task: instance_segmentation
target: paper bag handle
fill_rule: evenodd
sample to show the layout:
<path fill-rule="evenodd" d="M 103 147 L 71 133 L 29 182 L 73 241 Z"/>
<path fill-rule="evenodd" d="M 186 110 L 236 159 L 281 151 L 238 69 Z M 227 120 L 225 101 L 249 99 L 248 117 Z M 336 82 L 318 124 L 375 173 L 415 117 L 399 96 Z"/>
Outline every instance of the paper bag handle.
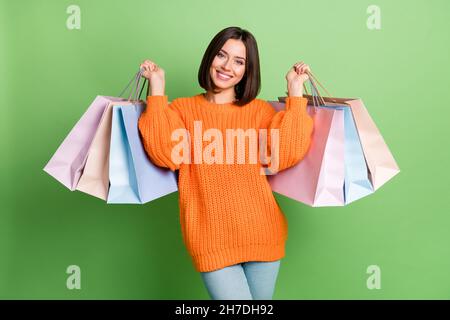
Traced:
<path fill-rule="evenodd" d="M 148 86 L 148 79 L 144 79 L 146 80 L 142 83 L 141 91 L 140 89 L 139 94 L 138 96 L 137 94 L 139 87 L 139 85 L 141 81 L 141 77 L 143 72 L 142 70 L 139 70 L 131 79 L 124 89 L 122 91 L 118 96 L 120 97 L 129 89 L 131 84 L 131 89 L 128 95 L 127 101 L 131 101 L 135 100 L 140 100 L 141 95 L 146 83 L 147 83 Z M 133 92 L 134 90 L 134 98 L 135 99 L 131 100 Z"/>

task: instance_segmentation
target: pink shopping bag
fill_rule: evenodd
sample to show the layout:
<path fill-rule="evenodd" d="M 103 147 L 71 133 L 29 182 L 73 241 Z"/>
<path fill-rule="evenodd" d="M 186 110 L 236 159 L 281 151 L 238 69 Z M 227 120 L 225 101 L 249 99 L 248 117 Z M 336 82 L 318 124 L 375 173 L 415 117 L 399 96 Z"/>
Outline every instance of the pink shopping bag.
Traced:
<path fill-rule="evenodd" d="M 361 99 L 350 99 L 345 101 L 351 108 L 357 128 L 367 164 L 369 169 L 370 175 L 369 177 L 375 190 L 379 189 L 380 187 L 391 179 L 401 171 L 376 125 L 367 110 Z"/>
<path fill-rule="evenodd" d="M 314 121 L 314 127 L 311 144 L 307 154 L 299 163 L 290 168 L 281 171 L 274 175 L 267 176 L 269 182 L 273 191 L 311 206 L 341 206 L 345 204 L 343 188 L 345 174 L 344 169 L 344 114 L 342 110 L 318 107 L 308 104 L 307 109 Z M 284 109 L 284 102 L 269 101 L 277 111 Z"/>

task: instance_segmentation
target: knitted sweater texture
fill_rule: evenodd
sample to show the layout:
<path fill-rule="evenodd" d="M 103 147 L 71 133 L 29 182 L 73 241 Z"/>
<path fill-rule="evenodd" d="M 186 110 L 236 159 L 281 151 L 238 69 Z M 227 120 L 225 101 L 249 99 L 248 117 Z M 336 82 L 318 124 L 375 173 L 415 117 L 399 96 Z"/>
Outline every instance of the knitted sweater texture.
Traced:
<path fill-rule="evenodd" d="M 286 97 L 286 109 L 278 112 L 266 101 L 257 98 L 242 107 L 231 103 L 217 104 L 208 101 L 202 93 L 191 97 L 176 98 L 169 105 L 167 96 L 148 96 L 146 108 L 139 119 L 138 126 L 144 148 L 150 159 L 155 165 L 175 171 L 179 170 L 178 182 L 181 231 L 184 243 L 192 259 L 195 269 L 200 272 L 207 272 L 217 270 L 227 266 L 248 261 L 274 261 L 284 257 L 288 230 L 287 221 L 273 194 L 266 175 L 261 173 L 261 168 L 271 166 L 261 162 L 259 143 L 256 163 L 250 161 L 250 138 L 246 138 L 244 162 L 237 148 L 237 138 L 232 147 L 227 129 L 252 129 L 259 131 L 267 128 L 267 157 L 271 156 L 271 129 L 277 129 L 279 136 L 278 171 L 291 167 L 303 159 L 309 148 L 313 126 L 313 120 L 306 111 L 307 99 L 302 97 Z M 179 155 L 187 155 L 188 161 L 180 162 L 175 160 L 173 154 L 183 137 L 173 132 L 188 132 L 186 143 L 190 148 L 187 154 L 183 150 Z M 213 162 L 201 158 L 206 154 L 217 156 Z"/>

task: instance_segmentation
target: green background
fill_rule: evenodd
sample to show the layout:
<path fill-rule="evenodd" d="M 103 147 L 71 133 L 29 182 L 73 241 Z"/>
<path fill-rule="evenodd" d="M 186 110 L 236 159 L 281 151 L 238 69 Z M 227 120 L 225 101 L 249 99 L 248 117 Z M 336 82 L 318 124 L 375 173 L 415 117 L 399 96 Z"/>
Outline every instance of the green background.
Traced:
<path fill-rule="evenodd" d="M 316 75 L 334 96 L 362 98 L 399 165 L 402 172 L 375 193 L 346 207 L 312 208 L 275 193 L 289 221 L 289 236 L 273 299 L 450 299 L 450 264 L 449 151 L 448 146 L 450 110 L 444 101 L 449 85 L 449 52 L 450 2 L 446 0 L 386 1 L 324 1 L 175 1 L 37 0 L 29 1 L 1 0 L 1 39 L 1 147 L 0 298 L 127 299 L 209 299 L 199 274 L 195 271 L 182 241 L 179 221 L 178 192 L 144 205 L 108 205 L 100 200 L 80 192 L 71 192 L 42 170 L 59 145 L 96 95 L 117 95 L 146 58 L 153 60 L 166 70 L 166 92 L 170 100 L 203 92 L 197 82 L 197 72 L 203 53 L 213 36 L 223 28 L 235 25 L 251 31 L 258 41 L 262 74 L 262 87 L 259 99 L 272 100 L 286 92 L 285 75 L 292 64 L 300 60 L 307 62 Z M 81 269 L 81 290 L 66 289 L 66 267 L 77 264 Z M 66 9 L 71 3 L 81 7 L 81 30 L 68 30 Z M 374 4 L 381 8 L 381 30 L 369 30 L 366 25 L 368 6 Z M 372 264 L 381 268 L 381 289 L 369 290 L 366 285 L 367 269 Z"/>

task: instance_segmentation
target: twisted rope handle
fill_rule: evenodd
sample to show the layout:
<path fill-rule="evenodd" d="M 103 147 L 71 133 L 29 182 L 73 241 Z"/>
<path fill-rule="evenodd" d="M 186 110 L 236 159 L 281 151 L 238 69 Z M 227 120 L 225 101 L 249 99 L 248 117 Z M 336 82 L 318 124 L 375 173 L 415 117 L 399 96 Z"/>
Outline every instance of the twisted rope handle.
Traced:
<path fill-rule="evenodd" d="M 325 100 L 320 93 L 316 84 L 317 81 L 317 83 L 328 95 L 330 97 L 332 96 L 327 90 L 318 80 L 316 76 L 310 71 L 306 71 L 309 77 L 308 81 L 310 86 L 311 92 L 311 96 L 313 100 L 313 104 L 316 106 L 321 104 L 323 105 L 325 104 Z M 309 95 L 306 85 L 303 83 L 304 92 L 308 95 Z M 285 93 L 288 94 L 288 92 Z"/>
<path fill-rule="evenodd" d="M 132 78 L 127 85 L 122 91 L 119 95 L 119 97 L 123 97 L 122 96 L 130 87 L 131 85 L 131 90 L 128 90 L 131 92 L 129 92 L 127 100 L 130 101 L 135 101 L 140 100 L 141 95 L 146 83 L 149 85 L 148 80 L 149 79 L 145 79 L 142 85 L 138 95 L 139 86 L 141 81 L 141 78 L 143 71 L 141 68 Z M 133 94 L 133 90 L 134 92 L 133 100 L 131 99 Z"/>

